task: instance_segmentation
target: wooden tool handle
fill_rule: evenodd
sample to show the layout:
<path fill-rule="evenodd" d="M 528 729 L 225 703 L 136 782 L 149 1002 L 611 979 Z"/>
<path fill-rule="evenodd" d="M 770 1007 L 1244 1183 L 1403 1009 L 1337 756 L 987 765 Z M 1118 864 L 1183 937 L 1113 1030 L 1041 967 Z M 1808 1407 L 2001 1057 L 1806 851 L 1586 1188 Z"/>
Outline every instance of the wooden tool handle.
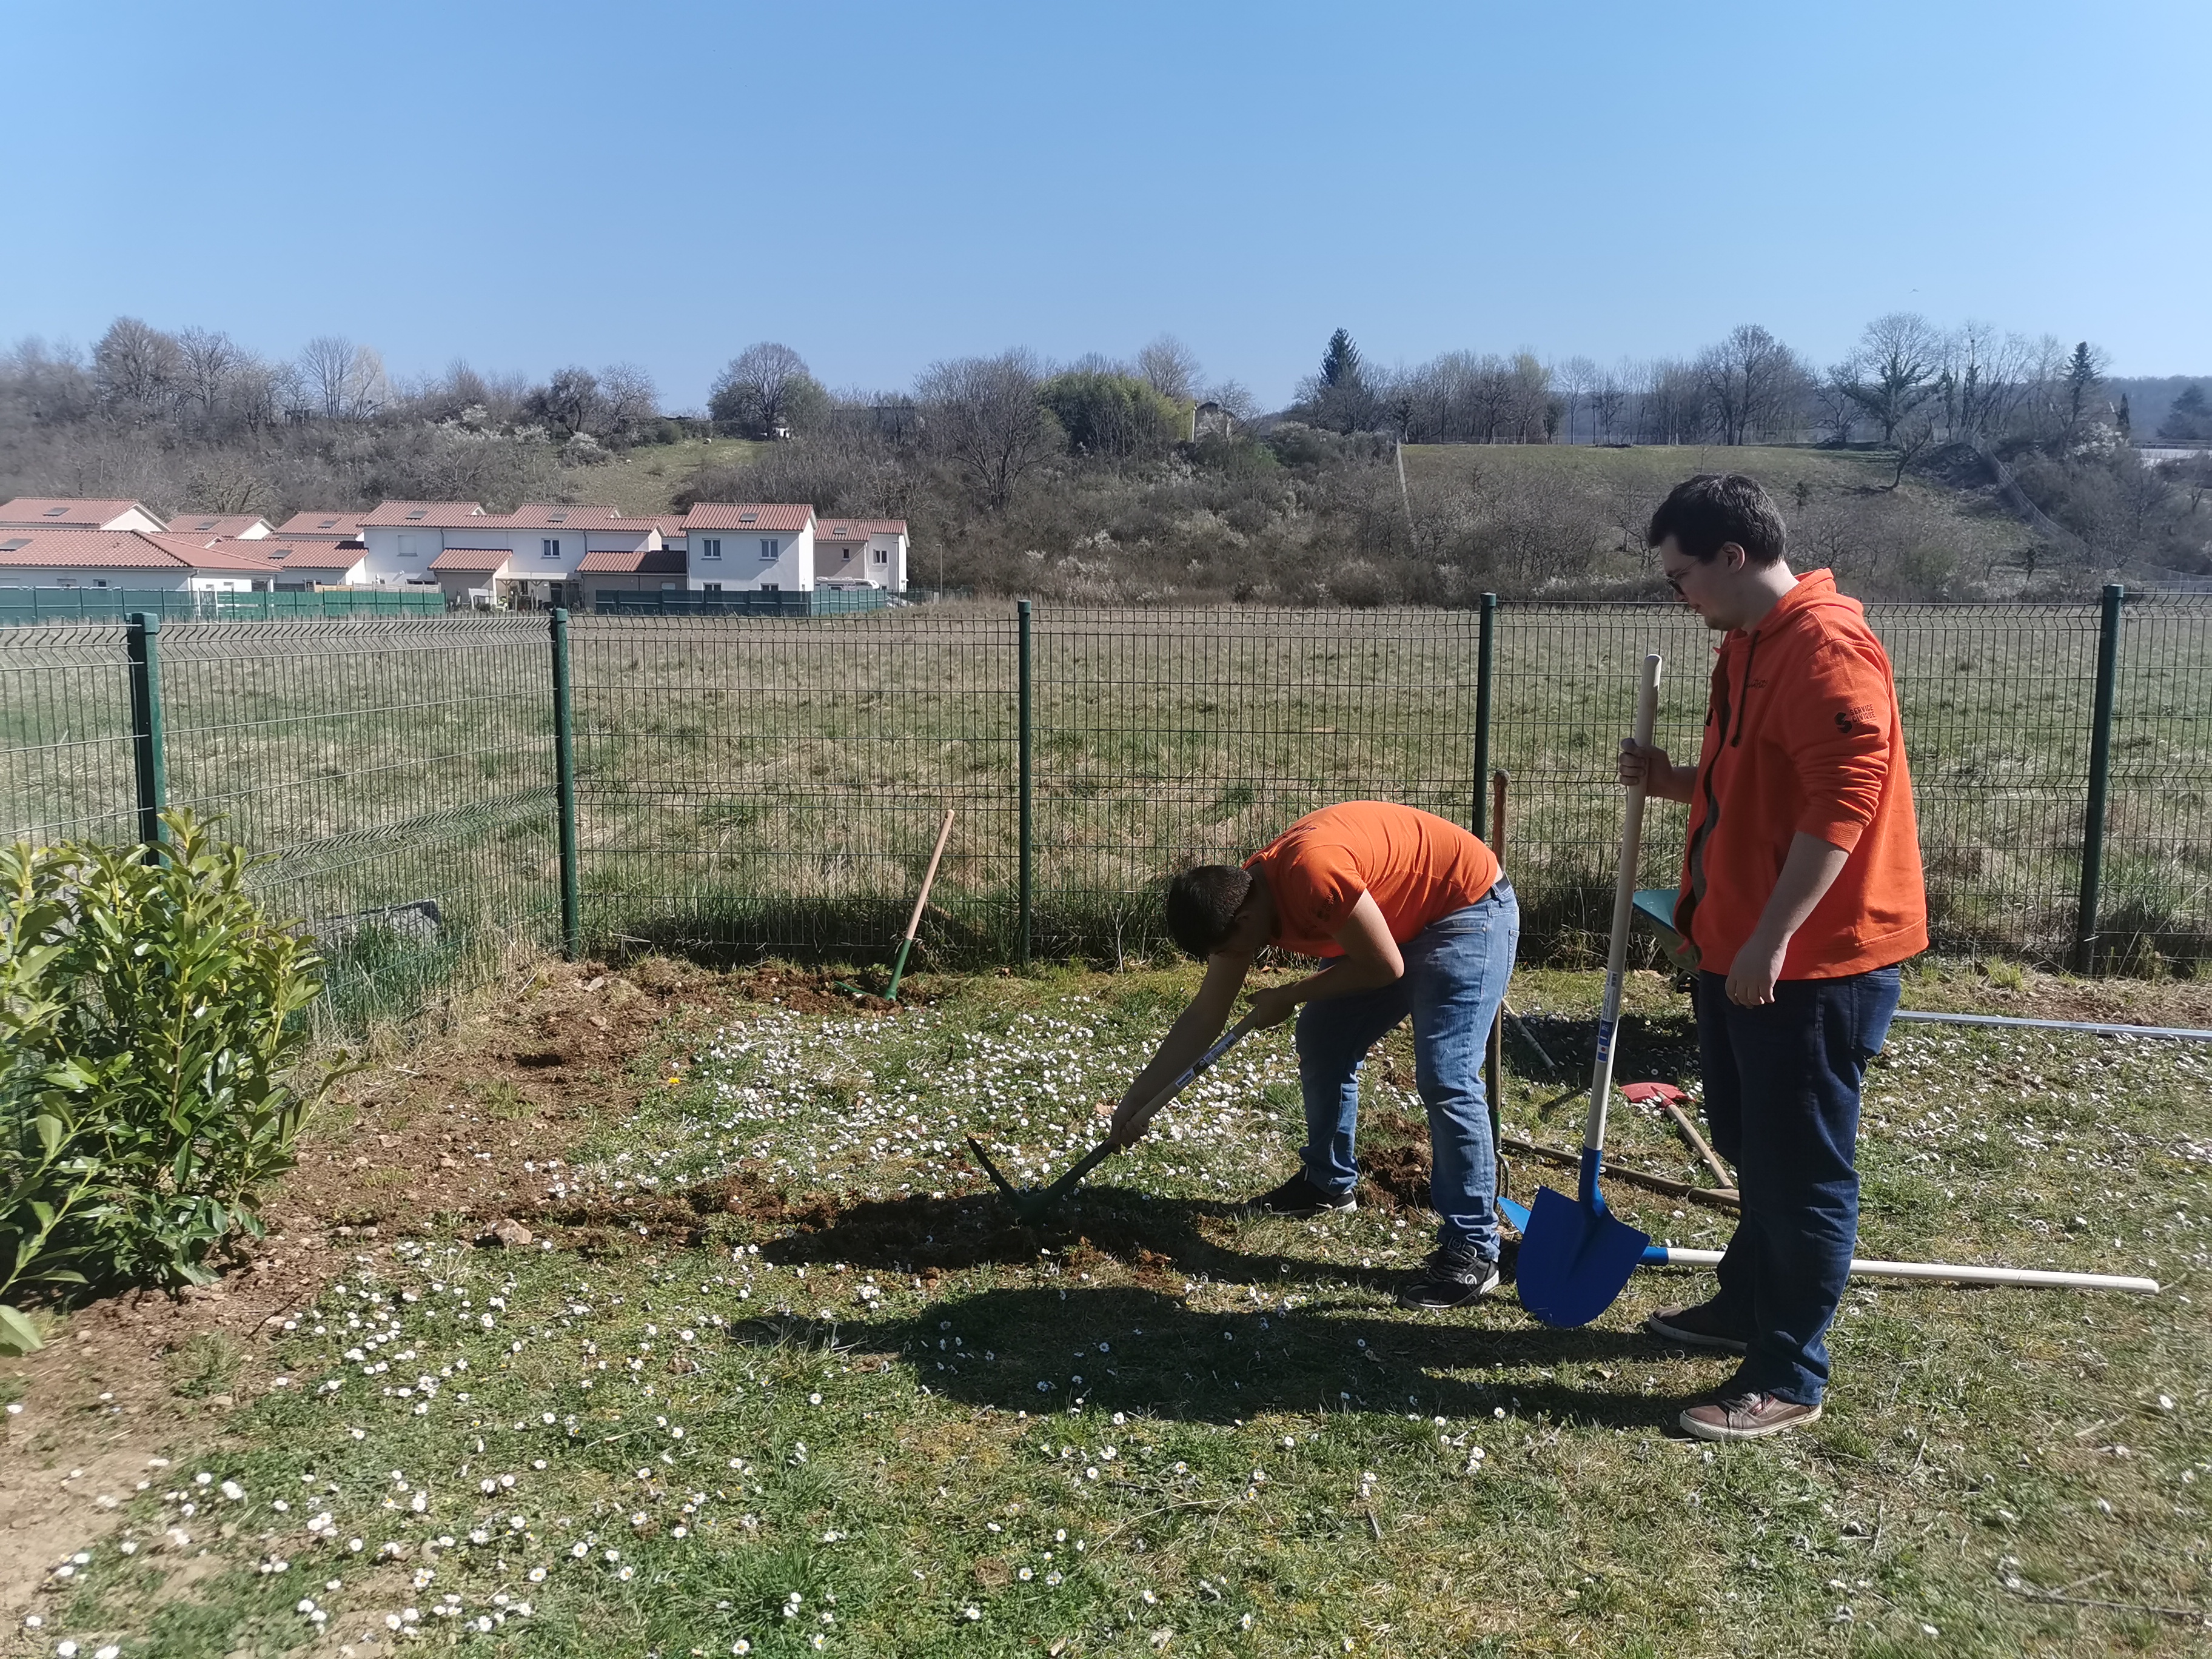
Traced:
<path fill-rule="evenodd" d="M 1591 1085 L 1591 1097 L 1583 1142 L 1585 1152 L 1601 1152 L 1607 1127 L 1617 1029 L 1637 880 L 1646 787 L 1639 782 L 1627 791 L 1607 967 Z M 1636 715 L 1635 740 L 1639 748 L 1650 747 L 1653 733 L 1662 665 L 1661 656 L 1654 652 L 1644 662 Z"/>
<path fill-rule="evenodd" d="M 915 937 L 947 842 L 954 816 L 954 809 L 946 808 L 939 836 L 904 936 L 905 940 L 910 944 Z"/>

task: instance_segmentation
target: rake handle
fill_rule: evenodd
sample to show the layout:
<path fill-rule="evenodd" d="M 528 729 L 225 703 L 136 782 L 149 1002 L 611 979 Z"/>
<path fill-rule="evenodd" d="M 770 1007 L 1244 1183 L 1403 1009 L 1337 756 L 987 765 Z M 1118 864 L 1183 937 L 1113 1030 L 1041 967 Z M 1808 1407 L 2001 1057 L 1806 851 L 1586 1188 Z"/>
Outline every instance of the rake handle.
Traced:
<path fill-rule="evenodd" d="M 1638 783 L 1627 790 L 1607 972 L 1584 1137 L 1581 1198 L 1586 1204 L 1597 1202 L 1595 1175 L 1605 1140 L 1630 927 L 1632 915 L 1646 787 Z M 1635 740 L 1639 749 L 1650 747 L 1653 733 L 1662 665 L 1660 654 L 1649 653 L 1643 665 L 1636 715 Z"/>

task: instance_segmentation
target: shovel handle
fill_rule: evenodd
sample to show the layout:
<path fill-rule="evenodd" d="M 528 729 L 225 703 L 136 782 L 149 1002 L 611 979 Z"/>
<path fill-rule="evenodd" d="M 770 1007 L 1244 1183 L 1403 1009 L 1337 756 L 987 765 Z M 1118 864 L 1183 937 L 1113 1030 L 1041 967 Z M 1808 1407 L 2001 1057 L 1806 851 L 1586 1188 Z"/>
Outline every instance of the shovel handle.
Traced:
<path fill-rule="evenodd" d="M 1629 932 L 1633 909 L 1646 787 L 1638 783 L 1627 790 L 1607 973 L 1592 1077 L 1590 1101 L 1584 1136 L 1583 1184 L 1594 1188 L 1596 1164 L 1605 1140 Z M 1662 665 L 1660 654 L 1649 653 L 1643 663 L 1636 717 L 1635 740 L 1639 749 L 1650 746 L 1653 733 Z M 1592 1195 L 1587 1191 L 1581 1195 L 1587 1203 Z"/>

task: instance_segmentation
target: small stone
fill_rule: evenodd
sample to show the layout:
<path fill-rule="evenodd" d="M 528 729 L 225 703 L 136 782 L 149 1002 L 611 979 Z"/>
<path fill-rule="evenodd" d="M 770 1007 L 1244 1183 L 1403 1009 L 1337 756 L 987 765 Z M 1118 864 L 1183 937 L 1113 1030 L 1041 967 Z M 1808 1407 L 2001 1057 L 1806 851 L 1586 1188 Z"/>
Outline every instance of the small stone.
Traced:
<path fill-rule="evenodd" d="M 511 1217 L 502 1218 L 477 1239 L 477 1244 L 488 1247 L 523 1248 L 532 1243 L 533 1236 L 526 1226 Z"/>

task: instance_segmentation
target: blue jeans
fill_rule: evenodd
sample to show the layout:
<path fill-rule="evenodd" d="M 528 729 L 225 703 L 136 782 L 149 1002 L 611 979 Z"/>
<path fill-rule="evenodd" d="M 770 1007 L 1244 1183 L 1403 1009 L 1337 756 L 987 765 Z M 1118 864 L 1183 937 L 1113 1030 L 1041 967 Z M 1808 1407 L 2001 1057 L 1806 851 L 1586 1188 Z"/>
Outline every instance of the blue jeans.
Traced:
<path fill-rule="evenodd" d="M 1808 1406 L 1820 1402 L 1831 1373 L 1825 1336 L 1845 1288 L 1859 1215 L 1855 1146 L 1864 1067 L 1881 1048 L 1901 994 L 1899 969 L 1889 967 L 1839 979 L 1781 981 L 1771 1006 L 1747 1009 L 1728 1000 L 1723 975 L 1701 971 L 1693 992 L 1705 1083 L 1705 1110 L 1715 1146 L 1738 1170 L 1742 1215 L 1717 1270 L 1719 1310 L 1731 1328 L 1748 1333 L 1749 1350 L 1729 1390 L 1758 1391 Z"/>
<path fill-rule="evenodd" d="M 1505 993 L 1517 945 L 1519 911 L 1512 889 L 1503 875 L 1482 899 L 1436 921 L 1400 947 L 1406 970 L 1397 982 L 1375 990 L 1301 1005 L 1295 1033 L 1309 1141 L 1301 1152 L 1308 1181 L 1333 1195 L 1351 1191 L 1358 1177 L 1353 1154 L 1361 1064 L 1374 1044 L 1410 1013 L 1414 1031 L 1417 1087 L 1427 1109 L 1432 1147 L 1431 1206 L 1440 1217 L 1439 1243 L 1448 1248 L 1470 1247 L 1485 1260 L 1495 1261 L 1499 1249 L 1495 1158 L 1482 1073 L 1488 1032 Z"/>

